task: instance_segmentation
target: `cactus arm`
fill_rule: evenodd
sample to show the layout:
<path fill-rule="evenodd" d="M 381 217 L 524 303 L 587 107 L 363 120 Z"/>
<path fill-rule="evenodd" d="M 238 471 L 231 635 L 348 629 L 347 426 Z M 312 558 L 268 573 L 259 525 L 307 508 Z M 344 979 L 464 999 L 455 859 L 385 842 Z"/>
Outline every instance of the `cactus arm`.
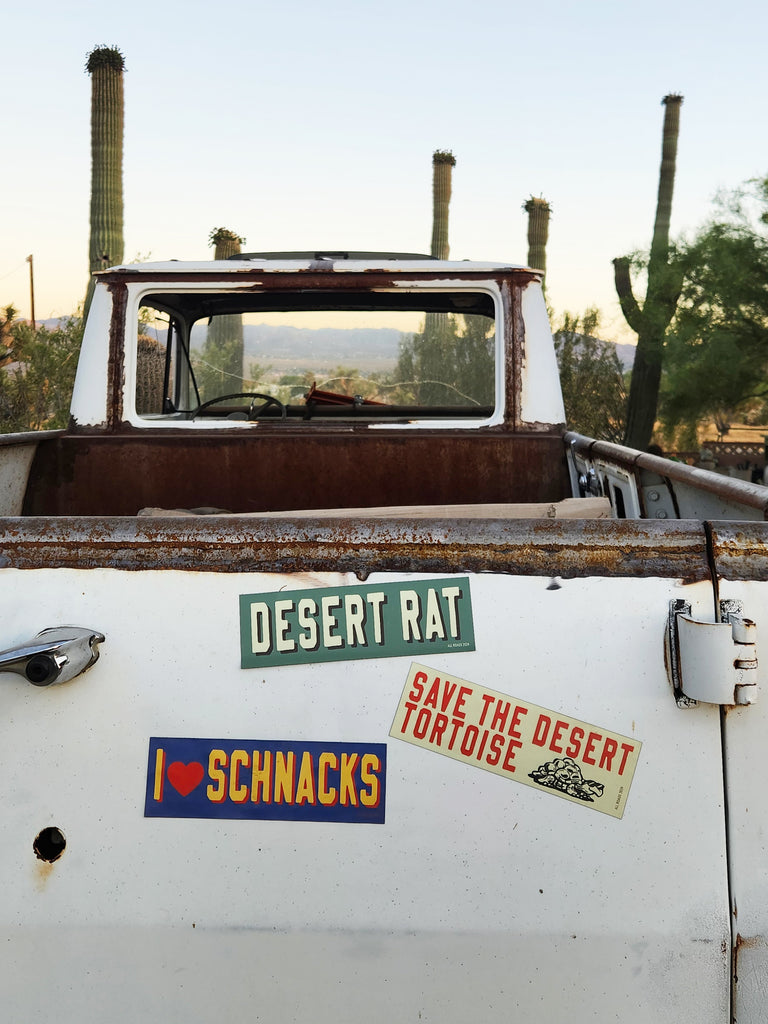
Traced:
<path fill-rule="evenodd" d="M 630 270 L 630 260 L 626 257 L 621 257 L 613 260 L 615 285 L 621 308 L 628 325 L 638 335 L 642 333 L 645 326 L 645 320 L 642 312 L 633 294 Z"/>

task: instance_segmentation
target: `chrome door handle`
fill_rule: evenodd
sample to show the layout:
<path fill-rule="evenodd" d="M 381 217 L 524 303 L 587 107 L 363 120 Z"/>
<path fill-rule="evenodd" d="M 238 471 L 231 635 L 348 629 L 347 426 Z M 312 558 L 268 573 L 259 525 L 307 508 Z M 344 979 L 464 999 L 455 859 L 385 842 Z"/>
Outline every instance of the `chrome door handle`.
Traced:
<path fill-rule="evenodd" d="M 104 635 L 97 631 L 77 626 L 65 626 L 44 629 L 29 642 L 0 652 L 0 672 L 13 672 L 23 676 L 35 686 L 47 686 L 57 682 L 65 682 L 74 678 L 95 663 L 99 656 L 98 644 L 105 641 Z"/>

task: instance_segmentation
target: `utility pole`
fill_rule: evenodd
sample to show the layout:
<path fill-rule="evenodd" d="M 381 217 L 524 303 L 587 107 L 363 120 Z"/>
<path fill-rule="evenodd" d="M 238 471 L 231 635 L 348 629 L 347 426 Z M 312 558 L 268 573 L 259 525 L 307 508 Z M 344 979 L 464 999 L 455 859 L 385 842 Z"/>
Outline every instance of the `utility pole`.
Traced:
<path fill-rule="evenodd" d="M 29 263 L 30 283 L 31 315 L 32 329 L 36 330 L 34 294 L 34 286 L 33 263 L 33 256 L 31 253 L 25 260 Z"/>

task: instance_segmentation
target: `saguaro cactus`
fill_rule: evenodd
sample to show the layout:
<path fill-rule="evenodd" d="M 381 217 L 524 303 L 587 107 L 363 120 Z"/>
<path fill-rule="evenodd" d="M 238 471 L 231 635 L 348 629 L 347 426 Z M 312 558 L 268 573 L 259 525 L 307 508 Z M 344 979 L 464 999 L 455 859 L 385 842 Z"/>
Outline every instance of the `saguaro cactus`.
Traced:
<path fill-rule="evenodd" d="M 448 227 L 449 207 L 451 197 L 452 181 L 452 169 L 457 162 L 451 151 L 434 151 L 433 156 L 433 224 L 431 246 L 430 252 L 432 256 L 446 261 L 449 256 Z"/>
<path fill-rule="evenodd" d="M 224 228 L 217 228 L 212 231 L 209 238 L 209 242 L 214 246 L 214 260 L 225 260 L 242 252 L 242 245 L 245 240 L 231 230 Z"/>
<path fill-rule="evenodd" d="M 89 266 L 90 274 L 107 266 L 122 263 L 124 250 L 123 229 L 123 182 L 122 178 L 124 109 L 123 76 L 125 65 L 123 56 L 117 47 L 98 46 L 88 54 L 86 68 L 92 80 L 91 125 L 91 188 Z M 94 280 L 90 277 L 86 300 L 86 313 L 92 294 Z"/>
<path fill-rule="evenodd" d="M 204 364 L 198 375 L 198 382 L 205 397 L 210 398 L 217 394 L 238 392 L 248 389 L 249 382 L 244 380 L 244 342 L 242 316 L 235 314 L 215 317 L 208 328 L 207 337 L 202 353 Z M 241 252 L 244 239 L 228 228 L 216 228 L 211 233 L 208 240 L 214 247 L 214 260 L 225 260 Z"/>
<path fill-rule="evenodd" d="M 455 339 L 451 333 L 449 319 L 446 314 L 429 312 L 425 316 L 423 340 L 420 346 L 420 374 L 424 381 L 420 388 L 421 401 L 436 401 L 439 394 L 444 392 L 442 385 L 433 383 L 451 375 L 448 369 L 454 362 Z M 435 151 L 432 158 L 433 170 L 433 223 L 430 253 L 435 258 L 445 260 L 449 259 L 448 225 L 452 183 L 452 170 L 457 162 L 451 151 Z"/>
<path fill-rule="evenodd" d="M 523 208 L 528 215 L 528 231 L 527 235 L 528 245 L 528 265 L 533 268 L 538 269 L 546 274 L 546 248 L 551 207 L 547 201 L 541 197 L 531 197 L 524 203 Z"/>
<path fill-rule="evenodd" d="M 670 259 L 669 236 L 680 114 L 683 96 L 671 93 L 661 101 L 665 107 L 660 174 L 656 215 L 647 272 L 647 287 L 645 300 L 641 309 L 632 292 L 629 258 L 624 257 L 613 260 L 616 290 L 625 319 L 638 338 L 631 380 L 625 439 L 627 445 L 644 450 L 650 442 L 656 417 L 665 335 L 676 309 L 682 285 L 682 270 Z"/>
<path fill-rule="evenodd" d="M 140 332 L 137 341 L 137 363 L 136 408 L 137 414 L 159 413 L 163 412 L 163 389 L 165 370 L 165 353 L 158 340 Z"/>

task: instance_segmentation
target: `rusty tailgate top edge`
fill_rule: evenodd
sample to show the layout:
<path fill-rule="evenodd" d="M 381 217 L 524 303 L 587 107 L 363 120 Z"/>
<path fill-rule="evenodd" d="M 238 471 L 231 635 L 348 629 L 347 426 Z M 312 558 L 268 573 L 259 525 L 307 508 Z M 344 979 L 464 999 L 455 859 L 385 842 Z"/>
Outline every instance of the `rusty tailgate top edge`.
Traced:
<path fill-rule="evenodd" d="M 755 522 L 713 522 L 710 527 L 713 557 L 718 577 L 734 581 L 760 581 L 768 579 L 768 527 L 765 523 Z"/>
<path fill-rule="evenodd" d="M 0 518 L 0 568 L 33 569 L 49 568 L 244 572 L 345 571 L 364 577 L 378 571 L 445 573 L 480 572 L 571 578 L 594 576 L 679 578 L 691 583 L 709 577 L 704 525 L 694 521 L 532 520 L 478 519 L 474 520 L 276 519 L 263 520 L 236 516 L 209 516 L 190 518 L 148 518 L 42 517 Z"/>

